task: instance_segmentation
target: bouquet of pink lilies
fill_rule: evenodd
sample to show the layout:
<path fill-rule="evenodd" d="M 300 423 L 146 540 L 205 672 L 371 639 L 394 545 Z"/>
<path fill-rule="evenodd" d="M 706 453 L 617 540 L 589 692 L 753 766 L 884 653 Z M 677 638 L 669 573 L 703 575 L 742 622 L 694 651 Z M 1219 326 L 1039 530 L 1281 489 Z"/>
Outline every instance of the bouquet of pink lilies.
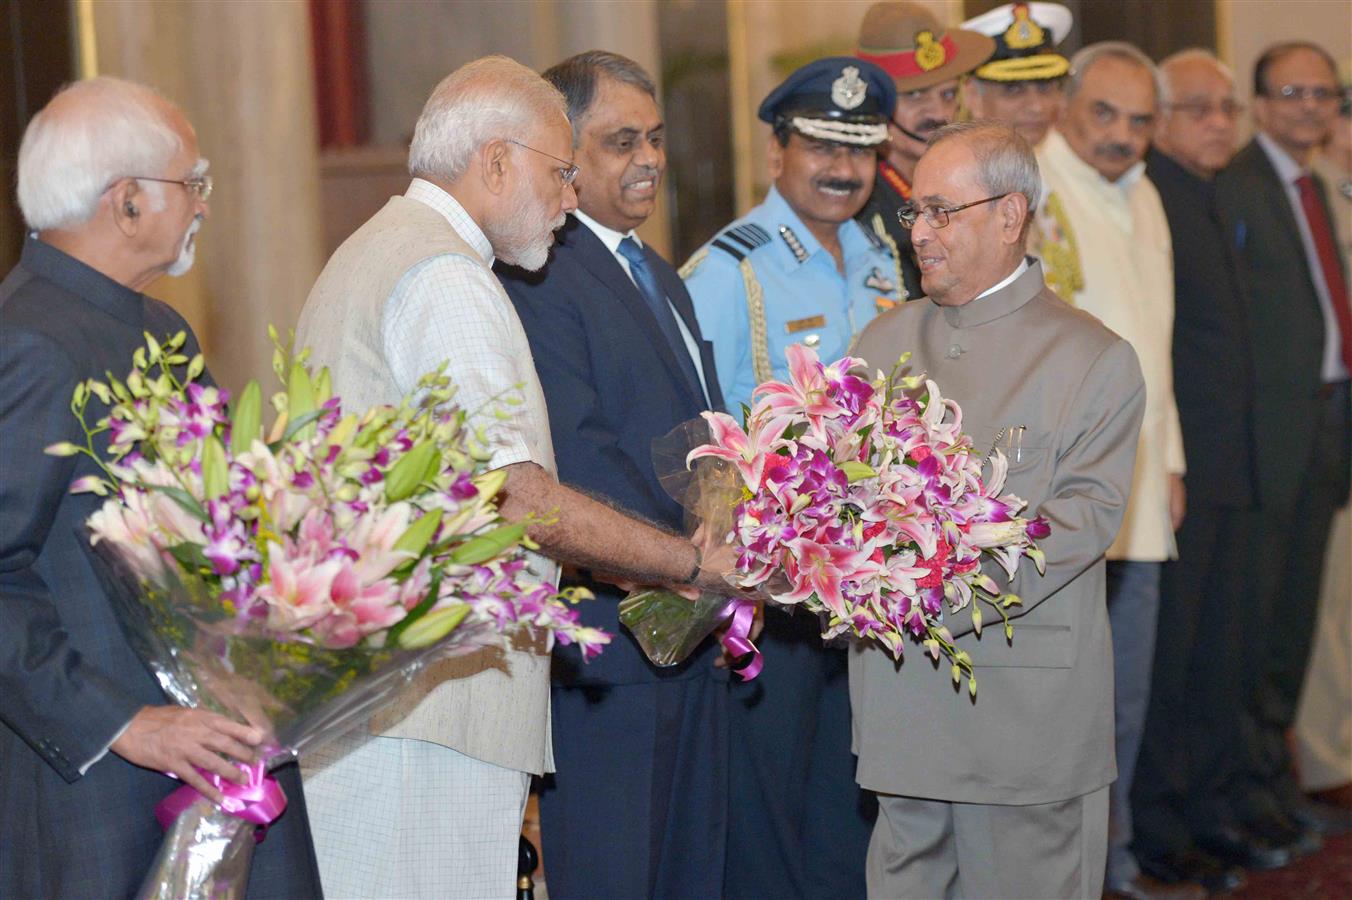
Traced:
<path fill-rule="evenodd" d="M 301 750 L 357 724 L 420 668 L 436 658 L 501 644 L 516 632 L 578 646 L 585 659 L 598 653 L 610 635 L 582 626 L 571 604 L 586 592 L 559 593 L 531 578 L 525 554 L 527 522 L 504 522 L 494 500 L 506 477 L 486 467 L 490 454 L 486 436 L 453 401 L 454 388 L 441 372 L 430 373 L 400 405 L 345 412 L 330 390 L 327 370 L 312 376 L 303 358 L 279 346 L 273 364 L 286 389 L 272 397 L 276 422 L 264 432 L 262 393 L 256 381 L 247 385 L 230 409 L 226 392 L 202 381 L 203 359 L 184 355 L 182 332 L 161 343 L 149 335 L 126 379 L 80 383 L 71 403 L 85 434 L 84 444 L 55 444 L 47 453 L 90 455 L 102 472 L 71 485 L 109 498 L 88 522 L 94 564 L 104 576 L 128 637 L 173 701 L 206 707 L 263 729 L 267 735 L 246 789 L 212 776 L 229 801 L 221 810 L 186 785 L 158 810 L 170 834 L 142 891 L 145 896 L 196 896 L 201 888 L 246 884 L 254 827 L 280 815 L 286 800 L 266 771 L 295 757 Z M 92 400 L 107 412 L 92 426 L 85 421 Z"/>
<path fill-rule="evenodd" d="M 879 371 L 870 380 L 863 360 L 847 357 L 825 366 L 811 349 L 798 345 L 788 348 L 789 382 L 768 382 L 757 387 L 743 427 L 725 413 L 705 413 L 711 441 L 690 451 L 688 463 L 711 457 L 731 464 L 739 475 L 738 495 L 724 500 L 735 504 L 730 539 L 740 552 L 734 583 L 768 593 L 776 604 L 801 607 L 823 616 L 825 639 L 845 635 L 877 641 L 899 659 L 907 637 L 921 642 L 934 658 L 948 656 L 956 684 L 966 675 L 971 694 L 977 690 L 970 655 L 955 646 L 944 619 L 967 608 L 979 635 L 984 604 L 1000 613 L 1007 641 L 1014 633 L 1006 609 L 1020 600 L 982 569 L 983 558 L 992 558 L 1010 581 L 1026 556 L 1043 572 L 1045 561 L 1035 542 L 1051 530 L 1044 518 L 1019 518 L 1025 501 L 1002 492 L 1008 465 L 999 450 L 989 454 L 989 475 L 982 474 L 987 461 L 962 432 L 961 409 L 930 380 L 897 377 L 905 356 L 890 375 Z"/>

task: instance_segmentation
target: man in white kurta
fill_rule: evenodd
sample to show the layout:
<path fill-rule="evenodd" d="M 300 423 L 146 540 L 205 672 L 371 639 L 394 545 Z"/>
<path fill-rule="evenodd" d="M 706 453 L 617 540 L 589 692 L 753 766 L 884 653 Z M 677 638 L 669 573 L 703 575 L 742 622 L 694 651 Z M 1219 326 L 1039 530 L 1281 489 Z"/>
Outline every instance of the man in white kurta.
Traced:
<path fill-rule="evenodd" d="M 1172 387 L 1171 345 L 1174 301 L 1170 231 L 1158 193 L 1144 173 L 1143 157 L 1148 147 L 1159 101 L 1153 64 L 1134 47 L 1113 43 L 1088 46 L 1073 59 L 1067 106 L 1060 123 L 1037 152 L 1045 183 L 1061 204 L 1059 212 L 1078 253 L 1082 284 L 1064 299 L 1095 316 L 1134 347 L 1145 378 L 1147 396 L 1130 497 L 1120 532 L 1108 551 L 1108 602 L 1114 650 L 1116 743 L 1119 777 L 1112 790 L 1107 889 L 1127 889 L 1141 878 L 1128 847 L 1131 837 L 1129 791 L 1148 701 L 1162 562 L 1177 556 L 1173 531 L 1182 517 L 1184 460 L 1181 433 Z"/>
<path fill-rule="evenodd" d="M 424 374 L 442 365 L 457 387 L 456 400 L 484 427 L 492 449 L 491 467 L 507 472 L 500 508 L 507 519 L 537 518 L 529 533 L 546 556 L 642 583 L 730 591 L 722 575 L 733 567 L 730 548 L 705 554 L 683 538 L 666 533 L 557 483 L 547 410 L 526 336 L 511 302 L 490 268 L 496 257 L 530 271 L 546 263 L 553 233 L 575 207 L 572 135 L 562 95 L 532 71 L 504 57 L 485 57 L 452 73 L 433 91 L 416 128 L 408 166 L 415 177 L 404 195 L 394 197 L 335 252 L 311 292 L 300 320 L 296 343 L 312 348 L 312 363 L 330 368 L 335 392 L 350 411 L 401 400 Z M 549 722 L 549 655 L 543 645 L 515 646 L 436 663 L 402 690 L 364 727 L 304 756 L 303 769 L 324 892 L 331 898 L 506 898 L 514 895 L 518 842 L 530 776 L 553 770 Z M 530 572 L 543 583 L 556 584 L 559 567 L 542 556 L 531 556 Z"/>

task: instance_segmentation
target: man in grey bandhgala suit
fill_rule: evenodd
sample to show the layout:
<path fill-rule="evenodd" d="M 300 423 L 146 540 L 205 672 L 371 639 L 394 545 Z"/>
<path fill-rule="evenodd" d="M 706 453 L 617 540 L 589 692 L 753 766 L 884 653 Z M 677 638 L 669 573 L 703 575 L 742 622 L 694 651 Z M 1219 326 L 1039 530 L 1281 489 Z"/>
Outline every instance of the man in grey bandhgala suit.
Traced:
<path fill-rule="evenodd" d="M 20 206 L 31 229 L 19 262 L 0 287 L 0 734 L 0 897 L 121 898 L 136 892 L 162 840 L 154 806 L 179 786 L 165 772 L 204 787 L 195 765 L 238 780 L 242 773 L 220 754 L 242 759 L 263 734 L 212 713 L 171 705 L 125 639 L 112 606 L 86 555 L 83 523 L 103 502 L 98 496 L 68 492 L 73 480 L 98 472 L 88 457 L 52 457 L 42 451 L 56 441 L 84 442 L 70 405 L 74 386 L 88 378 L 125 377 L 145 332 L 161 340 L 180 331 L 188 332 L 185 354 L 198 352 L 188 325 L 171 309 L 139 292 L 162 274 L 183 274 L 192 263 L 195 231 L 205 215 L 210 183 L 191 128 L 180 112 L 146 87 L 109 79 L 79 82 L 56 97 L 29 125 L 17 162 Z M 255 853 L 249 887 L 250 897 L 317 897 L 319 885 L 297 766 L 277 770 L 290 804 Z M 91 424 L 105 412 L 95 399 L 85 414 Z"/>
<path fill-rule="evenodd" d="M 1035 205 L 1041 181 L 1027 143 L 1002 125 L 959 125 L 941 132 L 916 168 L 913 235 L 927 298 L 887 312 L 863 331 L 854 351 L 874 368 L 890 369 L 903 352 L 912 351 L 907 373 L 925 373 L 963 409 L 963 428 L 981 454 L 998 446 L 1010 461 L 1006 488 L 1028 502 L 1026 513 L 1050 520 L 1044 577 L 1027 562 L 1009 588 L 1021 597 L 1010 642 L 988 607 L 984 635 L 978 640 L 966 610 L 948 618 L 947 625 L 976 663 L 979 687 L 974 701 L 954 689 L 947 666 L 935 667 L 917 644 L 900 665 L 879 647 L 861 645 L 851 657 L 850 678 L 858 782 L 879 793 L 880 811 L 868 853 L 868 895 L 880 897 L 1098 897 L 1102 892 L 1107 832 L 1108 786 L 1114 779 L 1113 681 L 1103 556 L 1122 520 L 1144 405 L 1143 379 L 1132 347 L 1088 314 L 1072 309 L 1045 288 L 1039 264 L 1022 257 L 1029 208 Z"/>

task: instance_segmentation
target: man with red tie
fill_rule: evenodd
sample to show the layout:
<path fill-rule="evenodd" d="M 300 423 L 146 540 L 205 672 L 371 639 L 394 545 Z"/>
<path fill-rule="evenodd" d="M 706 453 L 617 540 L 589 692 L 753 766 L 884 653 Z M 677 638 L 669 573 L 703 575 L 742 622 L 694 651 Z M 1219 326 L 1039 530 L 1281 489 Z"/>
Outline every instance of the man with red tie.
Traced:
<path fill-rule="evenodd" d="M 1246 639 L 1248 715 L 1244 748 L 1246 777 L 1234 788 L 1238 815 L 1251 822 L 1285 815 L 1306 828 L 1325 832 L 1345 825 L 1304 799 L 1296 784 L 1285 736 L 1294 719 L 1313 634 L 1322 568 L 1333 512 L 1348 500 L 1352 428 L 1350 424 L 1349 375 L 1352 371 L 1352 307 L 1333 229 L 1326 185 L 1309 167 L 1338 110 L 1337 69 L 1326 51 L 1311 43 L 1293 42 L 1270 47 L 1256 63 L 1254 74 L 1256 137 L 1218 179 L 1218 201 L 1242 264 L 1249 308 L 1251 354 L 1255 378 L 1255 464 L 1259 497 L 1254 541 L 1248 553 L 1252 601 L 1262 606 Z"/>

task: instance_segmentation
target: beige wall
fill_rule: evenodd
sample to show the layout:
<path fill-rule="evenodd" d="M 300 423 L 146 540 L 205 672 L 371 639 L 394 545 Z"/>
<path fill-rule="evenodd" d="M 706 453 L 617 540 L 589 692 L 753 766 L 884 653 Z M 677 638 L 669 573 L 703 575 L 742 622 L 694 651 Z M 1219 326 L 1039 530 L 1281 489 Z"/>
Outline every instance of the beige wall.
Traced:
<path fill-rule="evenodd" d="M 365 9 L 374 143 L 387 148 L 405 147 L 426 96 L 444 76 L 463 63 L 492 52 L 507 55 L 538 71 L 579 52 L 602 48 L 634 58 L 658 79 L 661 73 L 657 21 L 657 0 L 368 0 Z M 669 249 L 669 230 L 664 203 L 639 232 L 663 254 Z M 336 183 L 325 178 L 326 203 L 341 205 L 344 212 L 355 212 L 350 196 L 343 194 Z"/>
<path fill-rule="evenodd" d="M 98 72 L 150 83 L 180 105 L 195 125 L 202 154 L 210 159 L 216 187 L 210 202 L 210 216 L 198 241 L 198 263 L 185 279 L 161 278 L 147 292 L 176 305 L 202 337 L 213 376 L 223 385 L 235 389 L 252 376 L 270 384 L 271 349 L 265 326 L 271 322 L 284 332 L 293 325 L 321 265 L 319 175 L 307 4 L 301 0 L 232 0 L 228 2 L 174 2 L 170 0 L 101 0 L 85 4 L 92 16 Z"/>
<path fill-rule="evenodd" d="M 1282 41 L 1300 39 L 1321 44 L 1340 64 L 1352 56 L 1352 0 L 1217 0 L 1218 42 L 1221 55 L 1235 70 L 1247 92 L 1253 64 L 1266 46 Z"/>

